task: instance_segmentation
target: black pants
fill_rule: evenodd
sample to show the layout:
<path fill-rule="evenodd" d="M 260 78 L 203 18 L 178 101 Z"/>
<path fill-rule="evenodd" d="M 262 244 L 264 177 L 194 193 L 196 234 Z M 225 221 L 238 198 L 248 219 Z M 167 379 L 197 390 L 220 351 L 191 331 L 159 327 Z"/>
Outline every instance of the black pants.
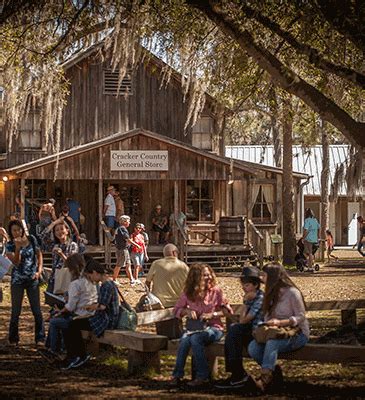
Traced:
<path fill-rule="evenodd" d="M 243 367 L 242 363 L 243 347 L 247 348 L 248 345 L 253 338 L 252 335 L 252 323 L 245 324 L 235 323 L 230 326 L 227 335 L 225 339 L 225 359 L 226 371 L 232 373 L 235 378 L 239 378 L 243 377 L 246 373 Z"/>
<path fill-rule="evenodd" d="M 67 352 L 67 358 L 84 357 L 86 354 L 86 349 L 84 341 L 82 337 L 81 331 L 84 330 L 91 331 L 91 327 L 88 318 L 72 320 L 69 326 L 65 332 L 64 335 L 65 344 Z"/>

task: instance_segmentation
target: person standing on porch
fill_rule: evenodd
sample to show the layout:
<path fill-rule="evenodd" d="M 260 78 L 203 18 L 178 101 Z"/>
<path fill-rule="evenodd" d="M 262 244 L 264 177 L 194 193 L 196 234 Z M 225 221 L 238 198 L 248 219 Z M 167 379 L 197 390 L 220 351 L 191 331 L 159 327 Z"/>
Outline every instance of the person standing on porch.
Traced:
<path fill-rule="evenodd" d="M 308 207 L 305 212 L 305 217 L 303 229 L 304 253 L 308 258 L 308 270 L 312 269 L 313 263 L 314 262 L 313 247 L 314 245 L 318 244 L 320 225 L 314 215 L 313 211 Z"/>
<path fill-rule="evenodd" d="M 110 185 L 107 189 L 107 195 L 104 201 L 104 211 L 103 209 L 105 219 L 105 223 L 107 227 L 111 230 L 115 228 L 116 222 L 116 206 L 114 198 L 115 193 L 115 189 L 114 186 Z"/>

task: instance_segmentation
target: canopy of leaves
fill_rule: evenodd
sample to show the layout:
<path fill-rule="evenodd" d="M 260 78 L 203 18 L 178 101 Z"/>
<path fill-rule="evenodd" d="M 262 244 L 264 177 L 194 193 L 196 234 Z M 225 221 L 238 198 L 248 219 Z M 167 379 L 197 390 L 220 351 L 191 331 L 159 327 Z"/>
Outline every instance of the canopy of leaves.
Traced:
<path fill-rule="evenodd" d="M 6 109 L 11 132 L 15 133 L 20 119 L 32 105 L 41 108 L 45 134 L 52 141 L 57 152 L 62 112 L 67 96 L 67 83 L 63 78 L 62 62 L 70 56 L 101 40 L 105 43 L 104 51 L 111 55 L 114 68 L 119 70 L 121 80 L 128 64 L 134 66 L 146 52 L 141 51 L 141 45 L 160 56 L 171 66 L 181 72 L 182 86 L 190 105 L 186 126 L 194 124 L 199 113 L 203 109 L 206 90 L 216 97 L 226 108 L 228 116 L 244 110 L 265 113 L 270 107 L 266 95 L 272 82 L 301 99 L 297 106 L 303 111 L 306 103 L 305 117 L 301 123 L 310 126 L 315 117 L 313 113 L 319 113 L 348 138 L 364 146 L 365 130 L 362 121 L 364 110 L 364 41 L 362 36 L 365 24 L 364 1 L 330 0 L 332 8 L 328 8 L 325 1 L 307 0 L 218 1 L 212 0 L 148 0 L 144 1 L 128 0 L 73 0 L 36 1 L 5 1 L 0 21 L 2 36 L 0 62 L 3 72 L 3 85 L 7 94 Z M 165 80 L 169 79 L 172 70 L 167 66 L 163 72 Z"/>

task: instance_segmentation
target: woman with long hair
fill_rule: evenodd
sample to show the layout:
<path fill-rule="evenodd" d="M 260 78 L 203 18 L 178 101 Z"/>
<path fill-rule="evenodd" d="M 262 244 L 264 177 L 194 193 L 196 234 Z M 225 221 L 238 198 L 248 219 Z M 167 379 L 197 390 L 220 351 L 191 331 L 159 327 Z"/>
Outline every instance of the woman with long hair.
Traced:
<path fill-rule="evenodd" d="M 183 292 L 175 306 L 174 313 L 177 318 L 187 317 L 186 331 L 180 340 L 175 367 L 171 384 L 175 385 L 179 385 L 184 375 L 184 370 L 186 359 L 191 347 L 194 360 L 194 365 L 196 369 L 196 378 L 187 384 L 193 387 L 204 385 L 209 382 L 210 375 L 208 363 L 205 353 L 205 346 L 221 339 L 223 335 L 223 326 L 220 317 L 228 314 L 232 314 L 232 310 L 224 298 L 222 291 L 216 284 L 216 277 L 211 267 L 206 264 L 194 264 L 190 268 Z"/>
<path fill-rule="evenodd" d="M 303 296 L 301 292 L 290 278 L 282 265 L 278 263 L 268 263 L 263 268 L 262 280 L 265 284 L 265 292 L 263 306 L 264 321 L 266 325 L 280 327 L 297 327 L 297 332 L 294 336 L 283 339 L 271 339 L 264 343 L 258 343 L 255 339 L 249 344 L 248 351 L 251 357 L 255 359 L 261 367 L 261 375 L 257 383 L 258 387 L 265 392 L 272 384 L 275 377 L 281 377 L 281 370 L 276 364 L 279 353 L 289 352 L 303 347 L 309 341 L 309 325 L 305 313 L 305 304 Z"/>
<path fill-rule="evenodd" d="M 9 240 L 6 246 L 6 255 L 13 264 L 13 268 L 11 276 L 11 316 L 9 330 L 9 343 L 13 345 L 17 345 L 19 341 L 19 335 L 18 328 L 24 294 L 26 291 L 35 322 L 35 340 L 36 344 L 40 344 L 44 342 L 44 328 L 42 315 L 40 305 L 39 279 L 41 275 L 43 266 L 43 258 L 37 242 L 34 236 L 27 236 L 21 222 L 17 220 L 9 222 L 8 232 Z"/>
<path fill-rule="evenodd" d="M 54 283 L 55 273 L 57 269 L 61 269 L 63 266 L 65 261 L 69 255 L 80 252 L 77 243 L 73 241 L 70 236 L 70 229 L 63 217 L 61 217 L 53 222 L 47 227 L 45 231 L 52 231 L 53 238 L 52 255 L 52 270 L 51 275 L 49 279 L 47 291 L 52 293 L 54 288 Z"/>

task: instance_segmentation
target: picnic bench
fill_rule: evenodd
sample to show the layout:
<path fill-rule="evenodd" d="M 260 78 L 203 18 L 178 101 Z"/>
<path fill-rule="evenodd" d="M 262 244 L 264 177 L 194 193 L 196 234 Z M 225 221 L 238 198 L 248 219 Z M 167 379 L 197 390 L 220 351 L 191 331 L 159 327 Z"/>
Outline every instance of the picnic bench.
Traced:
<path fill-rule="evenodd" d="M 166 336 L 140 331 L 133 332 L 127 331 L 107 330 L 101 338 L 96 338 L 92 333 L 84 331 L 83 336 L 96 350 L 99 343 L 123 347 L 128 350 L 128 372 L 133 373 L 148 369 L 160 370 L 160 354 L 176 355 L 179 339 L 170 339 Z M 323 363 L 344 363 L 365 362 L 365 346 L 309 343 L 302 348 L 293 352 L 279 354 L 279 359 L 306 361 L 315 361 Z M 332 301 L 315 301 L 307 303 L 307 311 L 313 311 L 341 310 L 342 324 L 356 324 L 356 310 L 365 308 L 365 299 L 360 300 Z M 172 320 L 174 316 L 171 309 L 158 310 L 138 313 L 138 325 L 139 329 L 143 326 L 150 326 L 156 322 Z M 208 345 L 206 351 L 209 364 L 213 375 L 216 371 L 217 365 L 217 357 L 224 357 L 224 340 Z M 226 318 L 227 325 L 237 318 L 243 305 L 232 305 L 234 312 L 232 319 Z M 244 358 L 249 356 L 244 352 Z"/>

